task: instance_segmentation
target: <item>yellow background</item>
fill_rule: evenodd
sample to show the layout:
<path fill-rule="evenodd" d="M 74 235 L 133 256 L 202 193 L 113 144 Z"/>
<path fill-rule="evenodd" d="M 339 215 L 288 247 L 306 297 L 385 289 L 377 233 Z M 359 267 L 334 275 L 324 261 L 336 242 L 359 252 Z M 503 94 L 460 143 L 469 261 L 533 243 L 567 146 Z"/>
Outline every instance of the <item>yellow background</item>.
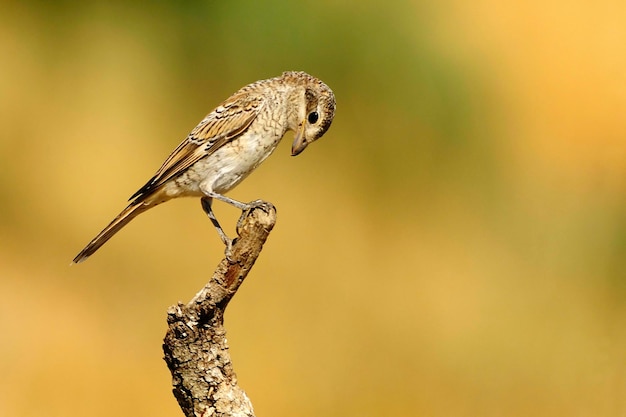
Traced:
<path fill-rule="evenodd" d="M 74 255 L 125 206 L 126 199 L 154 173 L 168 154 L 211 109 L 244 84 L 289 70 L 304 70 L 324 80 L 337 94 L 337 115 L 329 133 L 296 158 L 289 157 L 290 133 L 274 155 L 230 196 L 247 201 L 263 197 L 278 206 L 278 222 L 255 268 L 229 307 L 226 322 L 235 369 L 259 416 L 624 416 L 626 410 L 626 3 L 622 1 L 356 1 L 204 1 L 178 2 L 3 2 L 0 17 L 0 416 L 180 416 L 161 349 L 167 306 L 190 299 L 210 276 L 224 248 L 196 200 L 176 200 L 140 216 L 83 265 L 68 266 Z M 239 213 L 216 202 L 217 215 L 231 235 Z"/>

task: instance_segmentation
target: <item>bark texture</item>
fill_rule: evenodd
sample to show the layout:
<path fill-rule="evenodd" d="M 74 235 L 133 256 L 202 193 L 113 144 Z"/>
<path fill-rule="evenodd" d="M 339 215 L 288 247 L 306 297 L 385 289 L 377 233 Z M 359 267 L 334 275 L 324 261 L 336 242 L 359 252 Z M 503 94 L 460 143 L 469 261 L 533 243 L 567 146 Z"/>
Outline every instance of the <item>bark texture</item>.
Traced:
<path fill-rule="evenodd" d="M 252 209 L 243 212 L 237 226 L 238 237 L 233 246 L 230 259 L 223 258 L 209 281 L 188 304 L 179 303 L 169 308 L 167 317 L 168 327 L 163 346 L 166 362 L 172 374 L 173 380 L 173 392 L 185 416 L 236 416 L 247 417 L 254 416 L 252 404 L 242 389 L 238 386 L 236 377 L 230 358 L 223 321 L 225 309 L 254 264 L 276 220 L 276 209 L 271 203 L 255 201 Z"/>

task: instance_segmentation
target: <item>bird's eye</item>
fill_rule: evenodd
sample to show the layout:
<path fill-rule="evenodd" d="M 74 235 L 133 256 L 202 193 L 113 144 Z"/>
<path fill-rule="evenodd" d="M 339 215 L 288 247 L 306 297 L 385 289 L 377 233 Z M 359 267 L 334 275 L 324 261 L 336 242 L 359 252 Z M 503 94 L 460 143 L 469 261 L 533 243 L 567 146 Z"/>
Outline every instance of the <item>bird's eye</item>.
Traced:
<path fill-rule="evenodd" d="M 318 121 L 319 115 L 317 112 L 313 111 L 314 112 L 309 113 L 308 118 L 308 122 L 312 124 L 314 124 Z"/>

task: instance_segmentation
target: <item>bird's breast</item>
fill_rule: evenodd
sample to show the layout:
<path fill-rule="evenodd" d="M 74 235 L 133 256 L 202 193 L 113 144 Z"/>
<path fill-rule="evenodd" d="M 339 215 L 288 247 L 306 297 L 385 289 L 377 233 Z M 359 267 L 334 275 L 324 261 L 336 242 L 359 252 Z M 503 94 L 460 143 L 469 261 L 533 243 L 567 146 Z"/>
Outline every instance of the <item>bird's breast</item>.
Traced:
<path fill-rule="evenodd" d="M 176 179 L 177 188 L 186 188 L 188 195 L 202 195 L 202 190 L 225 193 L 235 187 L 253 171 L 273 152 L 285 132 L 259 132 L 249 131 L 225 144 L 213 153 L 195 163 L 184 173 Z"/>

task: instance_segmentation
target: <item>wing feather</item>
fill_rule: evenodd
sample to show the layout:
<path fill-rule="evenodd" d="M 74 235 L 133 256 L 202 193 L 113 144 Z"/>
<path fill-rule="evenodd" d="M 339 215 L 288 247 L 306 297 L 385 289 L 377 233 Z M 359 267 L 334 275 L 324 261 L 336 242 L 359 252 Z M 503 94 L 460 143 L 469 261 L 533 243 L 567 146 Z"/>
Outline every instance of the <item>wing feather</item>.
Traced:
<path fill-rule="evenodd" d="M 131 196 L 130 200 L 146 196 L 173 178 L 181 174 L 199 160 L 212 154 L 217 150 L 243 133 L 257 117 L 264 103 L 263 96 L 253 96 L 248 92 L 237 92 L 205 117 L 177 147 L 169 156 L 153 177 L 141 188 Z"/>

